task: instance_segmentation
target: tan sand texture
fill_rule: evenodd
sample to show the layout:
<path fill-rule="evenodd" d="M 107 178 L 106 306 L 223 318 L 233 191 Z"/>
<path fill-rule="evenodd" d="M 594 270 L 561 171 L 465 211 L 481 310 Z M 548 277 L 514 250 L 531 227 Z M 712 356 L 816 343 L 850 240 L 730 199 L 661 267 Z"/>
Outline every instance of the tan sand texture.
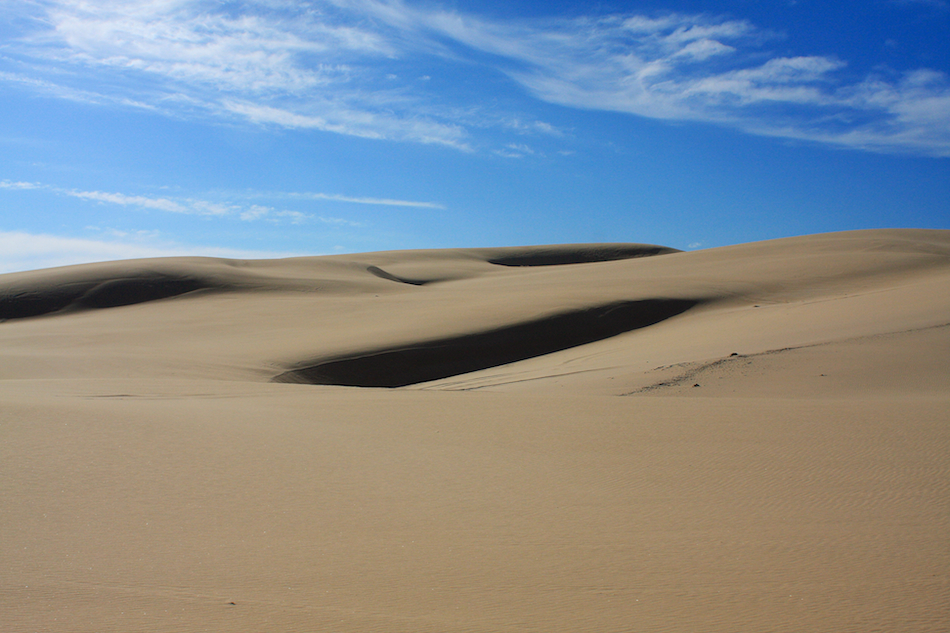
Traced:
<path fill-rule="evenodd" d="M 105 263 L 0 276 L 0 499 L 0 631 L 539 631 L 948 631 L 950 615 L 950 231 L 882 230 L 808 236 L 685 253 L 648 245 L 620 244 L 395 252 L 266 261 L 183 258 Z"/>

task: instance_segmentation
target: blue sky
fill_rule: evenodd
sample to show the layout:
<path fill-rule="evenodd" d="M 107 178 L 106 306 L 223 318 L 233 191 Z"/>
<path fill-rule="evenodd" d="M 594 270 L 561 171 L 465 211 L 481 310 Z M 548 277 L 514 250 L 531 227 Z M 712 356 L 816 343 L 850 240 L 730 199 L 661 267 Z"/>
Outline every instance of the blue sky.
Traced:
<path fill-rule="evenodd" d="M 611 241 L 644 242 L 691 249 L 826 231 L 889 227 L 950 228 L 950 4 L 944 0 L 645 2 L 334 0 L 142 0 L 13 0 L 0 4 L 0 272 L 110 259 L 191 254 L 230 257 L 271 257 L 398 249 Z"/>

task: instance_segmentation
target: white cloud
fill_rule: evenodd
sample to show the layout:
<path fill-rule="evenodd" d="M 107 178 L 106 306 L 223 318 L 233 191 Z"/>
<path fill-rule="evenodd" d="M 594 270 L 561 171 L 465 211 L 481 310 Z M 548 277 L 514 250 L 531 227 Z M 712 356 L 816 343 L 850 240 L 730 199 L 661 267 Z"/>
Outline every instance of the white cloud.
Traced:
<path fill-rule="evenodd" d="M 241 206 L 191 198 L 184 198 L 176 200 L 143 196 L 132 196 L 120 193 L 110 193 L 95 191 L 62 190 L 53 188 L 69 196 L 99 202 L 144 208 L 176 213 L 209 216 L 235 216 L 244 221 L 252 221 L 262 219 L 273 221 L 284 219 L 300 225 L 313 217 L 299 211 L 281 210 L 259 205 Z"/>
<path fill-rule="evenodd" d="M 451 95 L 411 78 L 430 77 L 433 61 L 450 66 L 441 76 L 452 76 L 474 63 L 506 74 L 537 99 L 574 108 L 617 111 L 650 118 L 700 121 L 731 126 L 751 133 L 808 140 L 869 150 L 950 156 L 950 81 L 944 73 L 919 68 L 898 77 L 868 77 L 855 82 L 845 78 L 846 60 L 808 53 L 776 54 L 766 48 L 773 35 L 745 21 L 697 15 L 592 15 L 578 18 L 499 21 L 400 0 L 250 0 L 240 3 L 210 3 L 199 0 L 152 0 L 132 3 L 118 0 L 47 0 L 22 4 L 36 30 L 5 42 L 6 65 L 20 70 L 0 72 L 0 79 L 62 98 L 153 109 L 170 114 L 238 118 L 258 124 L 321 131 L 368 138 L 436 144 L 467 151 L 474 145 L 466 125 L 553 134 L 540 123 L 513 129 L 502 121 L 519 118 L 487 114 L 479 124 L 470 113 L 486 105 L 447 103 Z M 946 6 L 944 0 L 915 0 L 919 4 Z"/>
<path fill-rule="evenodd" d="M 72 190 L 63 192 L 67 195 L 77 198 L 123 205 L 130 205 L 178 213 L 189 213 L 189 208 L 165 198 L 150 198 L 142 196 L 130 196 L 119 193 L 107 193 L 96 191 L 79 191 Z"/>
<path fill-rule="evenodd" d="M 240 211 L 239 216 L 241 220 L 250 221 L 261 219 L 267 219 L 273 221 L 280 219 L 286 219 L 295 224 L 303 224 L 308 220 L 313 219 L 313 216 L 296 211 L 280 210 L 259 205 L 252 205 L 248 208 Z M 324 218 L 316 217 L 318 221 L 325 222 Z"/>
<path fill-rule="evenodd" d="M 0 189 L 21 190 L 26 190 L 42 188 L 42 185 L 37 183 L 23 182 L 14 182 L 7 180 L 2 180 L 0 183 Z"/>
<path fill-rule="evenodd" d="M 310 20 L 305 6 L 287 16 L 292 3 L 279 3 L 275 12 L 265 3 L 249 3 L 250 11 L 235 12 L 224 9 L 216 12 L 206 3 L 184 0 L 136 2 L 100 0 L 94 3 L 83 0 L 61 0 L 53 3 L 48 16 L 55 29 L 55 38 L 64 44 L 73 62 L 139 70 L 186 83 L 200 83 L 222 90 L 253 92 L 303 90 L 326 83 L 346 69 L 327 62 L 306 66 L 295 63 L 295 56 L 349 50 L 365 53 L 387 54 L 392 51 L 378 35 L 349 26 Z"/>
<path fill-rule="evenodd" d="M 340 218 L 318 216 L 316 219 L 325 224 L 333 225 L 338 226 L 343 226 L 360 227 L 365 225 L 359 222 L 355 222 L 348 220 Z"/>
<path fill-rule="evenodd" d="M 551 136 L 560 137 L 564 135 L 563 131 L 548 123 L 543 121 L 524 121 L 519 118 L 510 118 L 502 121 L 503 126 L 514 130 L 522 134 L 534 133 L 538 133 Z"/>
<path fill-rule="evenodd" d="M 396 199 L 365 197 L 354 197 L 336 194 L 316 193 L 291 193 L 286 195 L 293 197 L 304 198 L 351 203 L 372 205 L 440 209 L 445 209 L 445 206 L 440 204 L 431 202 L 409 201 Z"/>
<path fill-rule="evenodd" d="M 250 203 L 249 199 L 272 199 L 320 200 L 353 204 L 445 210 L 445 205 L 433 202 L 404 200 L 392 198 L 362 197 L 314 192 L 243 192 L 226 196 L 232 200 L 242 200 L 241 204 L 230 202 L 217 202 L 189 197 L 153 197 L 112 192 L 86 191 L 62 188 L 41 183 L 19 182 L 0 180 L 0 190 L 44 190 L 57 194 L 100 203 L 143 208 L 174 213 L 222 217 L 235 217 L 244 221 L 265 220 L 275 222 L 285 220 L 295 224 L 302 224 L 314 220 L 325 224 L 363 226 L 363 223 L 345 219 L 310 214 L 294 210 L 281 209 L 260 204 Z M 520 146 L 529 151 L 527 146 Z"/>
<path fill-rule="evenodd" d="M 168 244 L 151 244 L 134 241 L 89 239 L 34 233 L 0 231 L 0 273 L 4 273 L 96 262 L 158 257 L 201 256 L 241 259 L 262 259 L 297 256 L 297 253 L 287 253 L 233 249 L 214 247 Z"/>
<path fill-rule="evenodd" d="M 507 158 L 523 158 L 527 156 L 538 154 L 535 150 L 524 144 L 511 143 L 500 149 L 494 150 L 494 154 Z"/>
<path fill-rule="evenodd" d="M 762 45 L 773 36 L 744 21 L 722 20 L 696 15 L 673 14 L 660 17 L 610 16 L 528 22 L 493 22 L 462 14 L 413 8 L 398 0 L 353 0 L 343 3 L 378 18 L 390 26 L 420 33 L 430 32 L 499 58 L 497 66 L 537 97 L 552 103 L 590 110 L 611 110 L 660 119 L 703 121 L 732 126 L 754 134 L 800 139 L 876 151 L 950 156 L 950 82 L 943 72 L 915 70 L 894 81 L 871 77 L 850 85 L 838 73 L 847 62 L 829 57 L 809 55 L 768 57 Z"/>
<path fill-rule="evenodd" d="M 704 61 L 711 57 L 718 55 L 724 55 L 735 52 L 735 48 L 723 44 L 714 40 L 705 39 L 691 42 L 681 48 L 672 55 L 672 59 L 687 59 L 693 61 Z"/>
<path fill-rule="evenodd" d="M 440 144 L 468 151 L 469 147 L 462 139 L 466 134 L 460 126 L 442 124 L 421 118 L 399 117 L 350 108 L 335 103 L 310 104 L 310 108 L 324 111 L 325 115 L 302 114 L 279 108 L 238 101 L 226 100 L 221 104 L 226 110 L 244 117 L 249 121 L 260 124 L 274 124 L 288 128 L 315 129 L 366 138 L 412 141 L 429 144 Z"/>
<path fill-rule="evenodd" d="M 398 90 L 390 93 L 360 87 L 377 74 L 366 61 L 391 59 L 398 54 L 388 35 L 361 26 L 325 2 L 301 3 L 260 0 L 234 5 L 217 5 L 197 0 L 152 0 L 145 2 L 66 0 L 49 0 L 29 7 L 46 9 L 34 22 L 48 27 L 15 39 L 7 48 L 28 65 L 29 72 L 0 72 L 0 80 L 19 83 L 51 96 L 93 103 L 112 103 L 151 108 L 170 114 L 195 112 L 217 116 L 238 116 L 254 122 L 293 128 L 307 128 L 362 137 L 439 144 L 466 150 L 465 133 L 458 125 L 421 116 L 412 107 L 420 104 Z"/>
<path fill-rule="evenodd" d="M 227 204 L 192 198 L 173 199 L 95 191 L 64 190 L 57 188 L 51 189 L 71 197 L 98 202 L 143 208 L 175 213 L 208 216 L 237 216 L 243 219 L 248 220 L 275 214 L 274 210 L 253 206 L 246 209 L 237 205 Z"/>
<path fill-rule="evenodd" d="M 161 109 L 153 105 L 121 95 L 107 95 L 93 91 L 66 86 L 47 80 L 39 79 L 18 73 L 0 71 L 0 81 L 23 85 L 39 93 L 66 100 L 96 105 L 111 104 L 117 104 L 122 106 L 161 112 Z"/>

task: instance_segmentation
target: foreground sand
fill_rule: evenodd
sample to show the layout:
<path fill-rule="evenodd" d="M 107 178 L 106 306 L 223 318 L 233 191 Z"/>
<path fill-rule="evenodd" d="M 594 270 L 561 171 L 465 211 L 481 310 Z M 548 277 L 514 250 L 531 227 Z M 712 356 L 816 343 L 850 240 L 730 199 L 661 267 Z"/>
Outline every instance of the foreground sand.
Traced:
<path fill-rule="evenodd" d="M 950 618 L 950 232 L 893 230 L 821 235 L 684 253 L 639 244 L 402 252 L 254 262 L 194 258 L 111 263 L 0 276 L 0 414 L 0 631 L 947 631 Z"/>

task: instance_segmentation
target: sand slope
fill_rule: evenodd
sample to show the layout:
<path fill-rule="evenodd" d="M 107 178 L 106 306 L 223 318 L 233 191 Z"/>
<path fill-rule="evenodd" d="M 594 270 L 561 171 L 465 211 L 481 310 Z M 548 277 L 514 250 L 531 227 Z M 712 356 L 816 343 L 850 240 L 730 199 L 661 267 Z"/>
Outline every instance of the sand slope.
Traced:
<path fill-rule="evenodd" d="M 818 235 L 685 253 L 654 246 L 620 244 L 396 252 L 265 261 L 182 258 L 97 264 L 0 276 L 0 501 L 0 629 L 16 631 L 631 631 L 945 631 L 950 618 L 950 231 L 887 230 Z"/>

